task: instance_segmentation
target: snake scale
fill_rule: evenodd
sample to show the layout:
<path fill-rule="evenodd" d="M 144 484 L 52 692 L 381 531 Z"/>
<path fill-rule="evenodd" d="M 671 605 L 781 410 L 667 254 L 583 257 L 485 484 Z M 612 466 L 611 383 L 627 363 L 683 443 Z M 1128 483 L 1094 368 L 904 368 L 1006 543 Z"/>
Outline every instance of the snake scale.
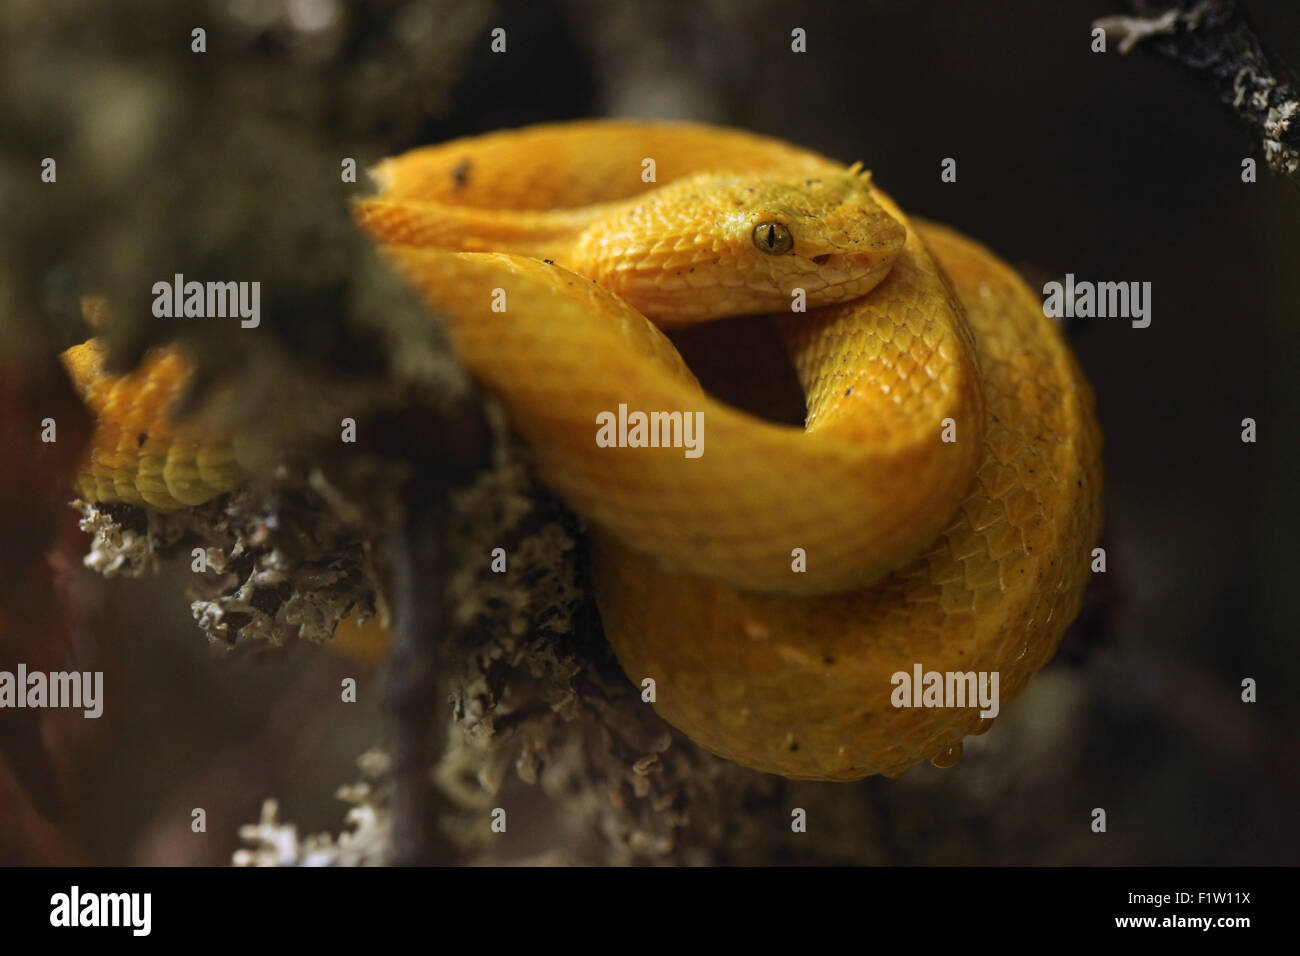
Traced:
<path fill-rule="evenodd" d="M 1018 275 L 983 247 L 943 226 L 910 219 L 859 170 L 771 138 L 704 125 L 602 120 L 539 126 L 420 148 L 376 166 L 379 194 L 354 202 L 354 217 L 445 323 L 458 359 L 502 403 L 544 480 L 586 519 L 594 588 L 605 631 L 629 679 L 654 679 L 656 711 L 704 747 L 741 764 L 794 778 L 852 780 L 876 773 L 896 776 L 923 759 L 944 766 L 956 761 L 964 736 L 989 729 L 978 707 L 903 707 L 891 700 L 898 672 L 997 672 L 1004 703 L 1048 660 L 1079 607 L 1101 521 L 1100 438 L 1090 390 L 1061 335 Z M 100 370 L 101 348 L 94 340 L 65 352 L 65 363 L 98 420 L 93 446 L 76 481 L 81 496 L 169 510 L 209 499 L 245 481 L 234 442 L 167 417 L 188 367 L 175 351 L 159 350 L 131 375 L 112 379 Z M 773 323 L 807 396 L 803 429 L 763 420 L 709 397 L 662 330 L 738 314 Z M 701 415 L 703 452 L 691 459 L 678 447 L 606 447 L 596 441 L 598 416 L 620 408 Z"/>

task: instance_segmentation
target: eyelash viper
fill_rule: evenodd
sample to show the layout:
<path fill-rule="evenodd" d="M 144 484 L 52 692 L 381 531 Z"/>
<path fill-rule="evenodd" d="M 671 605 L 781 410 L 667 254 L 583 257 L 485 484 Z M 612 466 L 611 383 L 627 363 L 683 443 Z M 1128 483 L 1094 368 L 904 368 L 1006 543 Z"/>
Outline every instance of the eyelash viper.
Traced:
<path fill-rule="evenodd" d="M 989 729 L 977 708 L 893 707 L 891 675 L 901 671 L 997 671 L 1004 703 L 1047 661 L 1079 607 L 1101 521 L 1100 437 L 1090 389 L 1058 331 L 1017 274 L 980 245 L 940 225 L 911 220 L 861 172 L 792 145 L 740 131 L 693 124 L 605 121 L 536 126 L 418 149 L 375 167 L 380 193 L 353 206 L 357 220 L 446 323 L 458 358 L 500 401 L 531 448 L 539 474 L 588 521 L 593 583 L 606 634 L 630 679 L 654 678 L 657 712 L 701 745 L 741 764 L 794 778 L 851 780 L 875 773 L 897 775 L 921 760 L 950 765 L 965 735 Z M 243 481 L 231 442 L 167 421 L 166 408 L 184 381 L 184 361 L 167 350 L 122 380 L 103 376 L 94 340 L 65 353 L 65 363 L 98 419 L 95 442 L 77 481 L 81 496 L 169 509 L 205 501 Z M 755 312 L 771 314 L 807 397 L 805 430 L 769 423 L 708 397 L 660 328 Z M 680 447 L 609 448 L 596 445 L 597 416 L 620 407 L 703 414 L 707 439 L 699 459 L 685 458 Z M 796 288 L 807 297 L 807 312 L 790 311 Z"/>

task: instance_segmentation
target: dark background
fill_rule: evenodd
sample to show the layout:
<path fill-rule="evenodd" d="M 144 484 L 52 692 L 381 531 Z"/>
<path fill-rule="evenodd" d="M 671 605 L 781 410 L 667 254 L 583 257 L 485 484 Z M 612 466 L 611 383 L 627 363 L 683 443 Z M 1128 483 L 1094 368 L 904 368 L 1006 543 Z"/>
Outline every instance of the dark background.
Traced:
<path fill-rule="evenodd" d="M 6 159 L 17 165 L 48 154 L 50 138 L 74 143 L 82 117 L 53 87 L 76 76 L 168 77 L 158 65 L 175 56 L 191 108 L 174 128 L 185 136 L 155 144 L 207 171 L 213 185 L 244 168 L 225 153 L 234 116 L 297 132 L 278 145 L 285 183 L 312 176 L 312 161 L 356 154 L 364 162 L 422 143 L 532 122 L 604 115 L 702 119 L 774 135 L 845 160 L 864 160 L 877 182 L 909 212 L 945 222 L 986 243 L 1037 283 L 1072 272 L 1080 279 L 1150 281 L 1152 326 L 1136 330 L 1122 319 L 1078 320 L 1070 336 L 1097 399 L 1105 439 L 1106 543 L 1111 565 L 1087 626 L 1076 633 L 1016 706 L 1015 717 L 971 745 L 954 770 L 919 768 L 898 781 L 790 785 L 784 804 L 820 807 L 834 837 L 815 850 L 752 847 L 742 856 L 709 850 L 706 861 L 1033 864 L 1297 863 L 1296 367 L 1300 193 L 1266 170 L 1256 141 L 1210 94 L 1175 66 L 1140 51 L 1091 53 L 1092 18 L 1118 12 L 1106 1 L 307 4 L 331 24 L 319 31 L 294 27 L 292 5 L 268 2 L 251 21 L 248 4 L 18 4 L 4 14 Z M 341 675 L 360 672 L 318 647 L 211 656 L 189 618 L 179 581 L 183 573 L 108 584 L 75 569 L 78 535 L 65 534 L 59 554 L 90 608 L 72 631 L 130 702 L 92 729 L 46 725 L 41 738 L 46 760 L 10 728 L 0 861 L 225 862 L 264 795 L 307 831 L 339 828 L 334 786 L 354 777 L 353 760 L 380 732 L 373 680 L 363 679 L 362 703 L 321 710 Z M 95 222 L 130 222 L 145 235 L 154 217 L 147 196 L 158 184 L 136 178 L 140 192 L 42 213 L 10 191 L 31 225 L 0 245 L 18 287 L 49 289 L 69 262 L 95 274 Z M 1265 42 L 1289 62 L 1300 62 L 1300 13 L 1291 3 L 1247 4 Z M 4 313 L 30 350 L 66 345 L 73 333 L 14 294 Z M 181 195 L 202 215 L 205 176 L 175 173 Z M 530 852 L 600 860 L 537 834 Z M 188 59 L 188 28 L 212 27 L 201 63 Z M 188 807 L 209 807 L 208 836 L 188 834 Z M 11 807 L 24 789 L 51 831 Z M 490 53 L 488 30 L 508 30 L 508 54 Z M 1239 701 L 1241 679 L 1259 681 L 1259 703 Z M 1240 442 L 1241 418 L 1259 422 L 1257 444 Z M 1242 158 L 1259 160 L 1259 182 L 1240 181 Z M 790 28 L 803 27 L 808 53 L 790 53 Z M 1105 807 L 1109 831 L 1089 831 L 1090 810 Z M 940 182 L 940 160 L 957 159 L 958 182 Z"/>

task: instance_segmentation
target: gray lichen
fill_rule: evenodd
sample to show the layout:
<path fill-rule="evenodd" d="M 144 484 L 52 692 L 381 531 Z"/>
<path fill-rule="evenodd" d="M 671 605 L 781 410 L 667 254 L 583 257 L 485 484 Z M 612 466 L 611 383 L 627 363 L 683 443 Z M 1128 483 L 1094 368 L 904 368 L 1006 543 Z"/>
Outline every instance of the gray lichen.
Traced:
<path fill-rule="evenodd" d="M 383 800 L 382 778 L 387 769 L 387 757 L 380 749 L 365 752 L 357 761 L 363 775 L 362 781 L 340 787 L 335 796 L 350 806 L 344 821 L 346 829 L 336 837 L 325 833 L 300 837 L 296 825 L 280 821 L 278 803 L 270 798 L 263 803 L 261 818 L 258 822 L 240 827 L 238 836 L 250 845 L 235 852 L 232 861 L 234 865 L 251 867 L 318 866 L 371 866 L 385 864 L 390 848 L 391 821 Z"/>
<path fill-rule="evenodd" d="M 258 639 L 280 644 L 291 631 L 304 639 L 322 642 L 331 639 L 338 622 L 358 607 L 365 616 L 375 614 L 376 571 L 369 546 L 356 527 L 345 523 L 318 498 L 314 500 L 306 493 L 271 492 L 256 484 L 212 503 L 167 514 L 118 506 L 103 507 L 79 501 L 82 530 L 94 535 L 84 563 L 103 574 L 133 576 L 158 571 L 161 561 L 174 558 L 194 564 L 193 550 L 202 550 L 206 570 L 193 572 L 190 587 L 194 617 L 211 642 L 232 646 L 243 639 Z"/>

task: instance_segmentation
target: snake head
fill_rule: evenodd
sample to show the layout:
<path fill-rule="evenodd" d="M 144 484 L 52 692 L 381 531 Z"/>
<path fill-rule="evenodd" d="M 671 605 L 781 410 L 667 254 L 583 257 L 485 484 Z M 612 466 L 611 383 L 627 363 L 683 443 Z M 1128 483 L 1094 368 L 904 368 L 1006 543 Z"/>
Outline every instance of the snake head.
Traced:
<path fill-rule="evenodd" d="M 875 201 L 867 177 L 856 168 L 800 178 L 706 173 L 663 186 L 621 215 L 594 225 L 578 243 L 579 268 L 661 325 L 680 326 L 716 317 L 790 310 L 801 288 L 807 309 L 863 296 L 885 278 L 906 239 L 906 228 Z"/>

